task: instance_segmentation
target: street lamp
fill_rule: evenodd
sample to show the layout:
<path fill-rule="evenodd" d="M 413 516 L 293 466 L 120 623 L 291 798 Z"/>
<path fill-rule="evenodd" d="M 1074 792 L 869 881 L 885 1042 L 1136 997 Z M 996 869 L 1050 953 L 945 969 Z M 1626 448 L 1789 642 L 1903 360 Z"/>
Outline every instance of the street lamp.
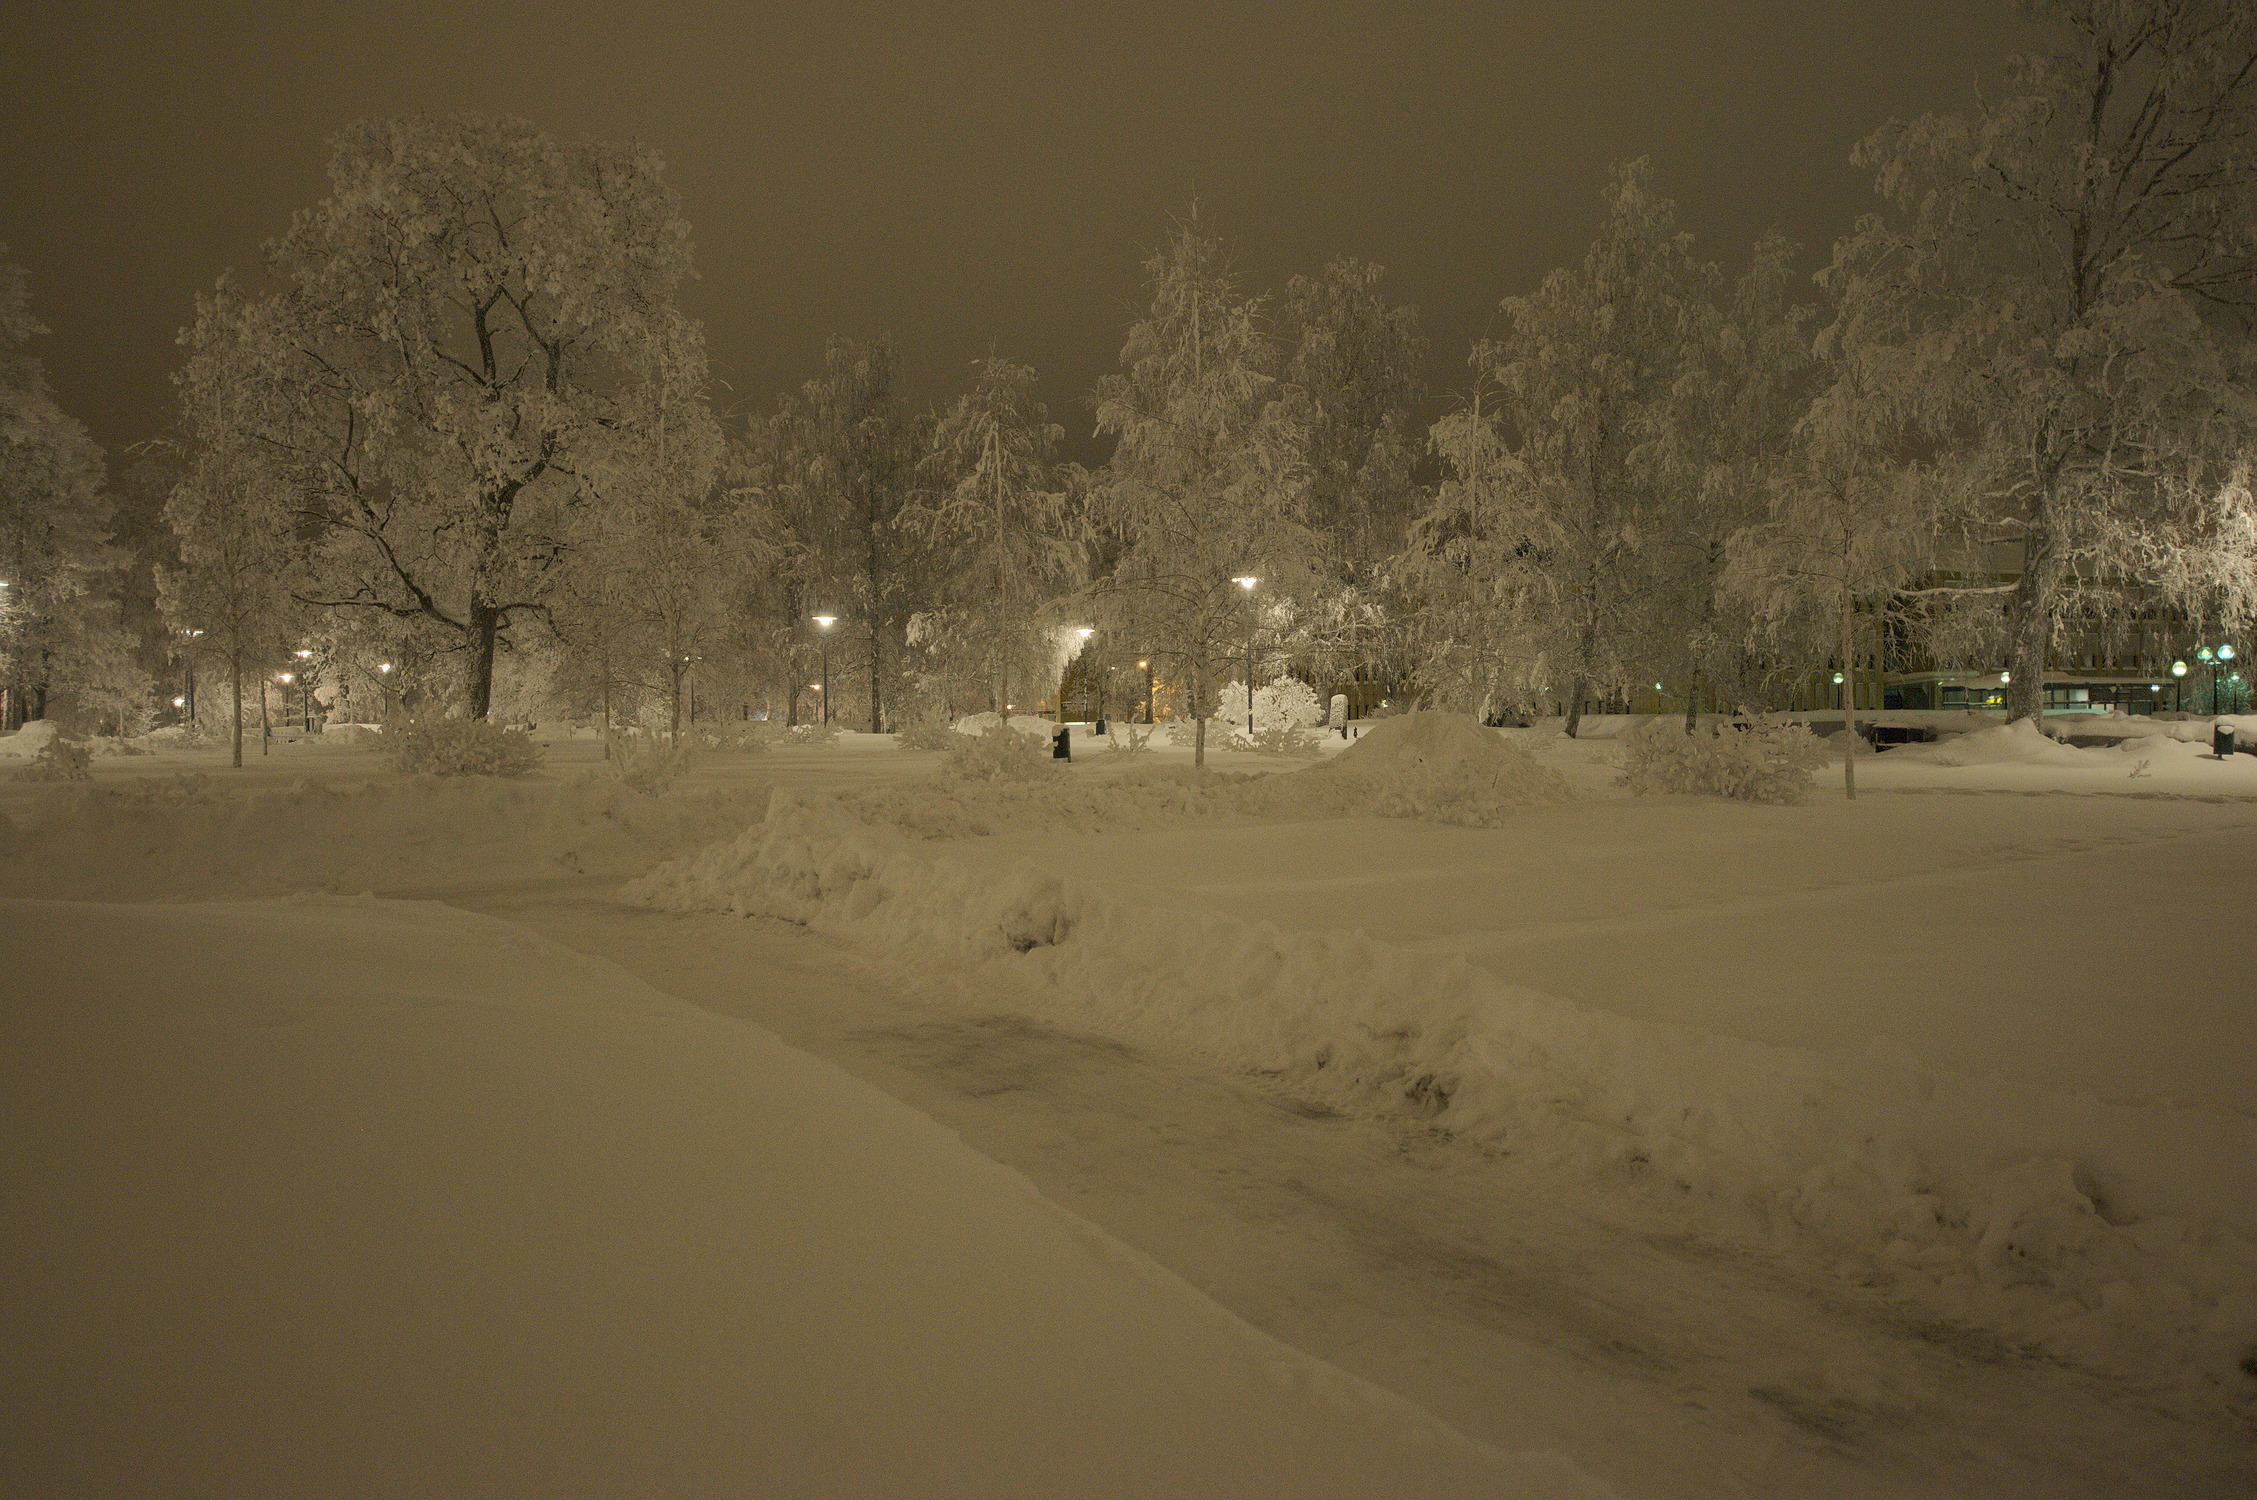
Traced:
<path fill-rule="evenodd" d="M 1153 671 L 1148 658 L 1138 660 L 1137 667 L 1145 673 L 1146 699 L 1146 722 L 1148 726 L 1154 723 L 1154 690 Z"/>
<path fill-rule="evenodd" d="M 822 696 L 822 721 L 827 727 L 831 717 L 828 693 L 828 647 L 829 633 L 837 617 L 829 615 L 819 615 L 811 617 L 821 630 L 822 680 L 817 686 Z"/>
<path fill-rule="evenodd" d="M 1249 599 L 1246 688 L 1248 699 L 1247 733 L 1251 737 L 1255 731 L 1254 706 L 1254 669 L 1255 637 L 1257 621 L 1251 605 L 1252 592 L 1259 580 L 1254 576 L 1236 576 L 1232 581 L 1239 585 Z"/>
<path fill-rule="evenodd" d="M 2216 649 L 2216 659 L 2221 668 L 2235 659 L 2235 651 L 2231 643 L 2221 642 Z M 2228 674 L 2229 683 L 2235 684 L 2234 700 L 2237 705 L 2239 696 L 2238 685 L 2241 680 L 2238 670 Z M 2213 713 L 2218 712 L 2215 689 L 2213 695 Z"/>

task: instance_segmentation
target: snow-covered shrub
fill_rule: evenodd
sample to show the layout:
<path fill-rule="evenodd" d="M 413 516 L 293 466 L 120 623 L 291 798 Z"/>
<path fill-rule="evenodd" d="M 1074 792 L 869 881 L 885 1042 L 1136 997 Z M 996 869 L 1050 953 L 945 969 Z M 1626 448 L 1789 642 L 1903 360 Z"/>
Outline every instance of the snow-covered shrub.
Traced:
<path fill-rule="evenodd" d="M 1155 731 L 1152 726 L 1146 726 L 1140 730 L 1133 722 L 1117 722 L 1108 726 L 1108 752 L 1115 755 L 1132 756 L 1146 752 Z"/>
<path fill-rule="evenodd" d="M 690 768 L 691 754 L 689 746 L 672 744 L 657 735 L 615 736 L 609 742 L 607 764 L 613 778 L 635 791 L 654 796 L 664 794 Z"/>
<path fill-rule="evenodd" d="M 944 715 L 930 714 L 907 720 L 899 726 L 896 737 L 897 748 L 906 751 L 945 751 L 953 749 L 958 737 L 950 721 Z"/>
<path fill-rule="evenodd" d="M 840 732 L 836 725 L 822 722 L 794 725 L 789 731 L 789 738 L 795 746 L 827 746 L 835 743 Z"/>
<path fill-rule="evenodd" d="M 757 754 L 770 750 L 781 736 L 764 721 L 725 721 L 700 728 L 699 734 L 706 749 Z"/>
<path fill-rule="evenodd" d="M 528 735 L 503 728 L 484 719 L 464 718 L 412 718 L 395 724 L 386 742 L 392 764 L 398 771 L 443 776 L 524 776 L 539 768 L 542 752 Z"/>
<path fill-rule="evenodd" d="M 16 772 L 16 779 L 29 782 L 82 782 L 91 780 L 91 752 L 87 746 L 57 735 L 47 740 L 23 767 Z"/>
<path fill-rule="evenodd" d="M 1166 726 L 1168 743 L 1179 748 L 1192 748 L 1196 741 L 1197 727 L 1196 722 L 1188 718 L 1177 718 L 1169 720 Z"/>
<path fill-rule="evenodd" d="M 1810 787 L 1813 773 L 1828 762 L 1824 743 L 1799 724 L 1736 726 L 1702 723 L 1687 735 L 1681 719 L 1657 716 L 1624 735 L 1623 785 L 1641 795 L 1684 793 L 1714 795 L 1762 803 L 1800 802 Z"/>
<path fill-rule="evenodd" d="M 1265 731 L 1296 727 L 1312 727 L 1324 721 L 1326 711 L 1315 690 L 1297 678 L 1282 676 L 1255 692 L 1253 708 L 1257 737 Z"/>
<path fill-rule="evenodd" d="M 940 772 L 944 778 L 964 782 L 1027 782 L 1058 775 L 1061 769 L 1053 759 L 1050 745 L 1042 738 L 999 723 L 974 736 L 955 735 L 956 743 L 947 750 Z"/>
<path fill-rule="evenodd" d="M 1433 712 L 1398 715 L 1376 724 L 1340 755 L 1308 767 L 1257 779 L 1236 790 L 1233 800 L 1241 811 L 1271 816 L 1332 817 L 1376 815 L 1479 827 L 1501 826 L 1521 807 L 1569 800 L 1571 792 L 1560 775 L 1470 716 Z"/>
<path fill-rule="evenodd" d="M 1308 726 L 1297 722 L 1260 727 L 1250 742 L 1250 748 L 1262 753 L 1297 758 L 1314 758 L 1321 754 L 1322 737 Z"/>

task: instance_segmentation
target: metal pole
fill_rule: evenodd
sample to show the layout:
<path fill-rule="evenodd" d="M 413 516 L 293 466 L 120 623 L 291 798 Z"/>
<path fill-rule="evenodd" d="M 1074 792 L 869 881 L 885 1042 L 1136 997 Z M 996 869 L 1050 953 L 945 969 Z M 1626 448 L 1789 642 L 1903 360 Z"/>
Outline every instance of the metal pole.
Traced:
<path fill-rule="evenodd" d="M 826 630 L 822 643 L 822 721 L 826 726 L 831 720 L 831 709 L 828 691 L 828 634 Z"/>

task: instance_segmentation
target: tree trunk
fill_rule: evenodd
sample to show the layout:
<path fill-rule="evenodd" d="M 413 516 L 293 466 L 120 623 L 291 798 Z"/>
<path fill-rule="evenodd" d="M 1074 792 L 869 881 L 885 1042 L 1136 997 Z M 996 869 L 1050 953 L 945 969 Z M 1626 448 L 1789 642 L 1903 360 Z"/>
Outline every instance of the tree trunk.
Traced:
<path fill-rule="evenodd" d="M 469 649 L 465 683 L 469 717 L 476 719 L 486 719 L 490 710 L 496 644 L 500 622 L 500 611 L 482 602 L 474 602 L 470 609 L 466 638 Z"/>
<path fill-rule="evenodd" d="M 679 664 L 670 662 L 669 691 L 669 748 L 679 748 L 682 718 L 683 669 Z"/>
<path fill-rule="evenodd" d="M 882 704 L 881 647 L 883 627 L 874 617 L 870 634 L 870 734 L 882 733 Z"/>
<path fill-rule="evenodd" d="M 2027 718 L 2042 722 L 2044 673 L 2050 646 L 2052 619 L 2052 591 L 2038 546 L 2034 542 L 2025 552 L 2025 568 L 2008 598 L 2009 678 L 2007 685 L 2007 722 Z"/>
<path fill-rule="evenodd" d="M 243 680 L 241 654 L 231 656 L 232 712 L 231 716 L 232 766 L 239 769 L 243 766 Z"/>
<path fill-rule="evenodd" d="M 1577 738 L 1582 711 L 1583 698 L 1587 685 L 1586 679 L 1580 676 L 1573 680 L 1568 706 L 1565 733 L 1566 737 L 1572 739 Z"/>
<path fill-rule="evenodd" d="M 271 728 L 268 705 L 268 685 L 263 674 L 260 680 L 261 730 L 262 755 L 271 754 Z"/>
<path fill-rule="evenodd" d="M 1205 717 L 1202 711 L 1200 685 L 1204 670 L 1195 664 L 1190 675 L 1189 698 L 1194 724 L 1194 768 L 1204 767 L 1205 743 Z"/>
<path fill-rule="evenodd" d="M 1846 584 L 1843 591 L 1840 625 L 1841 662 L 1842 666 L 1841 701 L 1845 719 L 1843 753 L 1845 795 L 1847 800 L 1856 800 L 1854 765 L 1859 740 L 1856 731 L 1855 696 L 1856 681 L 1854 643 L 1854 602 Z"/>

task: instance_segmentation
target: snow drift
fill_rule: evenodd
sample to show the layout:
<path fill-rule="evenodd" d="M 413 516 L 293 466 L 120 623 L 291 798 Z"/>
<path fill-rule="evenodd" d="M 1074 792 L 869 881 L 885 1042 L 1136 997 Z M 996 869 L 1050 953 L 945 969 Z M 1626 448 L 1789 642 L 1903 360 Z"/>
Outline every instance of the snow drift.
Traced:
<path fill-rule="evenodd" d="M 946 967 L 1038 1014 L 1274 1075 L 1299 1092 L 1343 1108 L 1422 1111 L 1445 1129 L 1660 1205 L 1728 1238 L 1815 1247 L 1849 1276 L 1890 1286 L 1934 1316 L 1973 1321 L 2024 1344 L 2188 1392 L 2241 1391 L 2257 1335 L 2257 1120 L 2199 1111 L 2125 1106 L 1929 1072 L 1883 1059 L 1855 1062 L 1592 1011 L 1501 981 L 1461 960 L 1416 953 L 1353 934 L 1284 934 L 1269 924 L 1143 908 L 1022 864 L 998 879 L 930 856 L 841 799 L 780 793 L 761 825 L 629 884 L 627 897 L 666 908 L 780 917 Z M 1407 720 L 1396 747 L 1364 758 L 1381 782 L 1434 732 Z M 1479 773 L 1434 756 L 1400 784 L 1486 785 Z M 1236 789 L 1291 800 L 1280 784 L 1339 789 L 1321 767 Z"/>

